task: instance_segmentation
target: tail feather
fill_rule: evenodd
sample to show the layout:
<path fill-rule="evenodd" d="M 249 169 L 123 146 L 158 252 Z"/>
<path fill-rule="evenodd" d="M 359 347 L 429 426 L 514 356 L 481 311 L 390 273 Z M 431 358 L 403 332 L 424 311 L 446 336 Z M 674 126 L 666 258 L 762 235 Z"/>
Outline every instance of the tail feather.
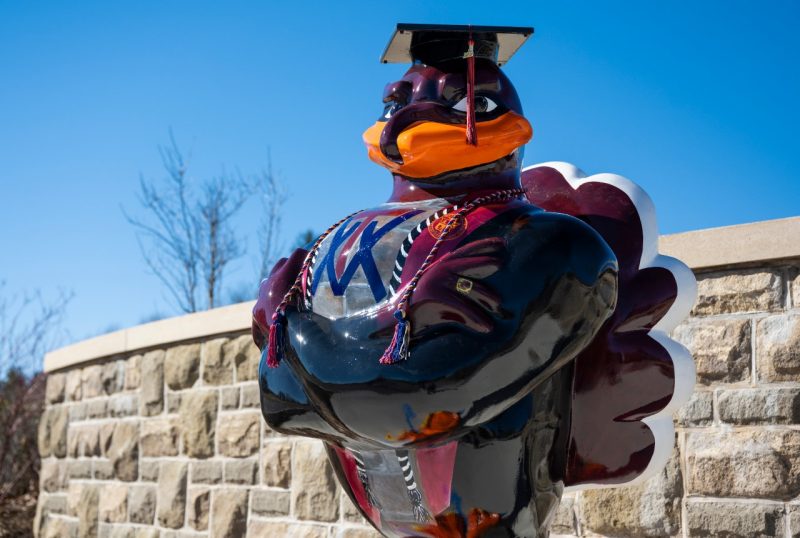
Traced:
<path fill-rule="evenodd" d="M 696 284 L 690 270 L 680 261 L 657 254 L 658 236 L 653 203 L 641 188 L 621 176 L 602 174 L 587 177 L 571 164 L 553 162 L 523 169 L 522 182 L 529 200 L 543 209 L 572 215 L 592 226 L 605 240 L 617 256 L 619 264 L 619 294 L 616 310 L 589 346 L 576 358 L 571 430 L 568 446 L 566 485 L 576 488 L 612 486 L 641 480 L 660 470 L 671 453 L 675 435 L 670 414 L 690 396 L 694 381 L 694 365 L 687 350 L 668 337 L 668 332 L 687 315 L 696 294 Z"/>

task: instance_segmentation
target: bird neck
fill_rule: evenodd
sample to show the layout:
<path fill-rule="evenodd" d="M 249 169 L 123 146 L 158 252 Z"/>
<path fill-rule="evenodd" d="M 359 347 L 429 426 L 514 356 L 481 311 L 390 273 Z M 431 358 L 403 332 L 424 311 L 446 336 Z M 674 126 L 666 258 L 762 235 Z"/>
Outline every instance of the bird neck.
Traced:
<path fill-rule="evenodd" d="M 520 162 L 515 153 L 497 161 L 467 170 L 462 170 L 442 175 L 435 178 L 415 179 L 396 174 L 393 175 L 393 189 L 388 202 L 410 202 L 442 198 L 454 202 L 464 198 L 484 195 L 501 190 L 520 188 Z"/>

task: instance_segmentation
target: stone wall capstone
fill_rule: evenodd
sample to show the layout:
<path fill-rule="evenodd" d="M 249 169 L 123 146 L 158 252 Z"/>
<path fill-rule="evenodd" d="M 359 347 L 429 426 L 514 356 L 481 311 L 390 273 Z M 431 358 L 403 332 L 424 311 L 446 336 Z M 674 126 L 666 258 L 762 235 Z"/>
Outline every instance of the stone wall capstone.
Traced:
<path fill-rule="evenodd" d="M 261 419 L 256 378 L 259 356 L 250 336 L 239 332 L 128 352 L 70 366 L 49 374 L 38 442 L 42 459 L 40 496 L 34 528 L 38 537 L 163 538 L 225 537 L 372 538 L 380 536 L 367 525 L 337 485 L 320 442 L 276 434 Z M 691 316 L 674 331 L 674 336 L 691 350 L 697 362 L 697 383 L 692 399 L 675 414 L 676 431 L 675 448 L 667 467 L 657 476 L 636 486 L 568 493 L 552 525 L 553 536 L 664 537 L 716 536 L 735 537 L 800 537 L 800 258 L 786 261 L 697 271 L 699 295 Z"/>

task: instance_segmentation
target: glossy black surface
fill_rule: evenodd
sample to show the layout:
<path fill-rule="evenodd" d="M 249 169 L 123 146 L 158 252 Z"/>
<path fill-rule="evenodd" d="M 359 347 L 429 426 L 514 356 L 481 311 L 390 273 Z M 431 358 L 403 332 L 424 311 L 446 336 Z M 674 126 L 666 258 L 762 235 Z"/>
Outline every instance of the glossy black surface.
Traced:
<path fill-rule="evenodd" d="M 521 146 L 531 134 L 504 139 L 502 129 L 523 113 L 515 89 L 493 62 L 481 59 L 476 66 L 476 94 L 491 98 L 498 108 L 478 116 L 479 147 L 470 149 L 463 135 L 465 114 L 453 108 L 465 95 L 464 61 L 412 66 L 403 79 L 387 86 L 383 99 L 389 116 L 372 128 L 368 144 L 371 159 L 393 170 L 393 192 L 389 201 L 355 216 L 323 240 L 312 267 L 302 278 L 312 292 L 310 308 L 299 308 L 294 300 L 286 311 L 289 344 L 284 360 L 274 369 L 261 364 L 259 375 L 263 415 L 274 430 L 323 439 L 340 482 L 363 515 L 387 537 L 543 537 L 561 495 L 567 466 L 573 383 L 573 359 L 587 347 L 614 310 L 617 298 L 617 258 L 602 237 L 586 223 L 568 215 L 545 212 L 523 199 L 497 203 L 471 210 L 419 280 L 408 309 L 412 330 L 410 359 L 389 366 L 378 363 L 393 335 L 398 298 L 433 247 L 444 209 L 494 191 L 520 187 Z M 265 351 L 271 316 L 300 271 L 307 252 L 300 249 L 278 265 L 262 286 L 254 313 L 254 339 Z M 403 173 L 400 141 L 411 128 L 427 134 L 441 132 L 450 137 L 439 153 L 411 163 L 414 178 Z M 497 154 L 491 160 L 466 166 L 460 157 L 472 151 Z M 376 240 L 376 231 L 395 227 Z M 419 170 L 437 171 L 419 178 Z"/>
<path fill-rule="evenodd" d="M 499 515 L 494 528 L 511 528 L 532 498 L 531 475 L 541 460 L 531 460 L 530 447 L 536 443 L 537 412 L 547 413 L 549 427 L 562 432 L 569 413 L 569 398 L 559 398 L 557 406 L 544 406 L 531 395 L 534 388 L 559 369 L 559 379 L 568 374 L 561 368 L 588 344 L 615 305 L 616 264 L 614 255 L 592 229 L 572 217 L 542 212 L 522 201 L 489 208 L 495 215 L 466 235 L 427 273 L 414 297 L 411 314 L 415 329 L 410 360 L 389 366 L 377 363 L 390 338 L 394 303 L 388 300 L 359 315 L 330 319 L 312 312 L 287 311 L 291 352 L 277 369 L 261 368 L 262 410 L 270 426 L 281 432 L 313 436 L 360 453 L 392 449 L 438 446 L 454 440 L 457 444 L 451 504 L 445 512 L 467 516 L 472 509 Z M 460 475 L 475 464 L 486 470 L 498 459 L 521 462 L 513 470 L 497 465 L 493 481 Z M 390 530 L 422 522 L 404 521 L 410 512 L 374 520 L 388 536 L 410 536 L 414 534 L 391 534 Z M 466 297 L 454 288 L 461 275 L 474 279 L 473 297 Z M 564 475 L 560 465 L 555 476 Z"/>

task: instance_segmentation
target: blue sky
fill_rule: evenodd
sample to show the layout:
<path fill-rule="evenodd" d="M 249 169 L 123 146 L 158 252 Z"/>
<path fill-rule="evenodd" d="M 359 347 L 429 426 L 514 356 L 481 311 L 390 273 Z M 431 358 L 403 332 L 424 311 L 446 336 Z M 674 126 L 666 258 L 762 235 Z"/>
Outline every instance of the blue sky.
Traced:
<path fill-rule="evenodd" d="M 552 160 L 569 160 L 589 173 L 616 172 L 641 183 L 655 201 L 663 233 L 800 215 L 800 188 L 794 168 L 800 149 L 798 96 L 800 92 L 800 3 L 790 1 L 648 2 L 406 2 L 389 4 L 334 2 L 15 2 L 0 0 L 0 276 L 12 291 L 40 289 L 47 295 L 62 287 L 75 292 L 65 325 L 74 341 L 110 328 L 133 325 L 154 312 L 176 314 L 155 277 L 147 273 L 132 229 L 121 214 L 121 206 L 135 212 L 138 176 L 157 178 L 162 174 L 156 146 L 166 143 L 170 127 L 182 147 L 193 150 L 192 173 L 200 178 L 234 167 L 253 174 L 266 166 L 268 150 L 291 195 L 285 207 L 283 230 L 289 243 L 302 228 L 321 230 L 346 213 L 381 202 L 389 195 L 389 174 L 367 160 L 359 135 L 379 115 L 382 85 L 400 76 L 404 67 L 377 63 L 396 22 L 426 22 L 533 25 L 537 33 L 507 66 L 536 134 L 526 150 L 526 164 Z M 228 283 L 257 285 L 253 250 L 227 274 Z M 258 214 L 252 203 L 237 224 L 237 232 L 252 243 Z"/>

